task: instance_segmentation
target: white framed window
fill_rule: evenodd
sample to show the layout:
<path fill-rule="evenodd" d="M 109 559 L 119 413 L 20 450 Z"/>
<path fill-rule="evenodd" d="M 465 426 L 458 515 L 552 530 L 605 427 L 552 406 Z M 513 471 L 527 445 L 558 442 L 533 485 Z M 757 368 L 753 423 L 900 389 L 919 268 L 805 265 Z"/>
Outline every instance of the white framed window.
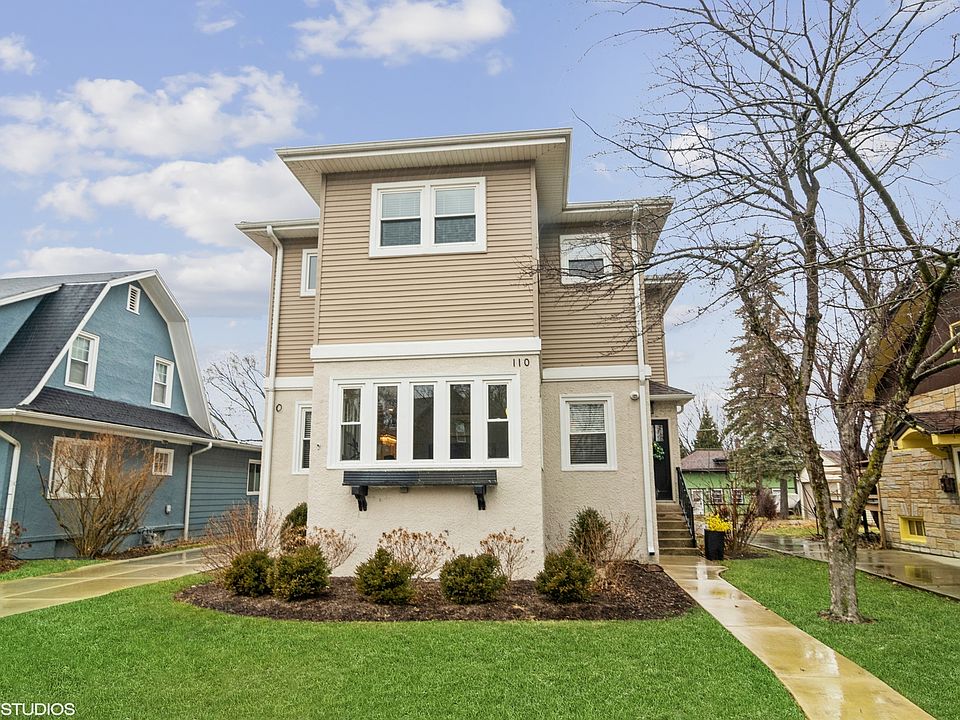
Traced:
<path fill-rule="evenodd" d="M 66 371 L 65 385 L 71 387 L 90 391 L 94 390 L 99 346 L 99 337 L 85 332 L 79 332 L 70 347 Z"/>
<path fill-rule="evenodd" d="M 261 469 L 262 465 L 260 460 L 249 460 L 248 465 L 246 495 L 259 495 L 261 483 Z"/>
<path fill-rule="evenodd" d="M 561 407 L 561 471 L 608 471 L 617 469 L 613 399 L 613 395 L 566 395 L 560 397 Z"/>
<path fill-rule="evenodd" d="M 372 185 L 371 208 L 370 257 L 385 257 L 420 254 L 482 252 L 486 250 L 486 216 L 485 177 L 474 177 L 411 182 L 377 183 Z"/>
<path fill-rule="evenodd" d="M 335 399 L 330 408 L 327 463 L 329 468 L 372 468 L 388 466 L 409 468 L 482 467 L 519 466 L 520 460 L 519 382 L 515 375 L 497 376 L 344 379 L 331 381 L 330 397 Z"/>
<path fill-rule="evenodd" d="M 305 474 L 309 472 L 311 456 L 312 422 L 312 406 L 307 403 L 297 403 L 297 424 L 294 451 L 294 466 L 293 470 L 294 474 Z"/>
<path fill-rule="evenodd" d="M 52 499 L 64 499 L 97 496 L 89 490 L 99 486 L 99 479 L 95 477 L 97 461 L 96 443 L 90 440 L 58 436 L 54 437 L 48 483 L 47 496 Z"/>
<path fill-rule="evenodd" d="M 154 450 L 152 473 L 155 476 L 173 476 L 174 449 L 156 448 Z"/>
<path fill-rule="evenodd" d="M 301 278 L 301 283 L 300 296 L 315 296 L 317 287 L 319 251 L 315 249 L 304 249 L 302 255 Z"/>
<path fill-rule="evenodd" d="M 170 408 L 172 403 L 172 395 L 175 367 L 173 362 L 156 356 L 155 360 L 151 396 L 151 404 L 162 407 Z"/>
<path fill-rule="evenodd" d="M 132 284 L 128 286 L 128 295 L 126 309 L 130 312 L 136 314 L 140 314 L 141 289 L 137 286 Z"/>
<path fill-rule="evenodd" d="M 560 243 L 561 284 L 571 284 L 589 282 L 602 282 L 610 276 L 612 271 L 612 247 L 608 234 L 577 234 L 575 235 L 561 235 L 559 239 Z"/>

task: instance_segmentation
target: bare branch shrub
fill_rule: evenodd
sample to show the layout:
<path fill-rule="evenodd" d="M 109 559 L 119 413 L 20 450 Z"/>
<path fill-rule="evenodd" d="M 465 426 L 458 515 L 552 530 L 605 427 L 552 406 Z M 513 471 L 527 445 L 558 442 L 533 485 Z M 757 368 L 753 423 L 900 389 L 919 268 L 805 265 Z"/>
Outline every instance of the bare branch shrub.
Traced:
<path fill-rule="evenodd" d="M 268 510 L 261 514 L 255 505 L 246 503 L 236 505 L 221 515 L 211 519 L 208 523 L 206 534 L 207 544 L 204 549 L 204 556 L 208 570 L 212 572 L 220 572 L 231 564 L 234 558 L 245 552 L 259 550 L 273 553 L 279 545 L 282 517 L 274 510 Z"/>
<path fill-rule="evenodd" d="M 355 536 L 345 531 L 339 531 L 329 528 L 315 527 L 308 532 L 306 540 L 308 544 L 318 547 L 323 554 L 331 571 L 343 565 L 355 551 L 359 545 Z"/>
<path fill-rule="evenodd" d="M 625 567 L 628 563 L 637 561 L 637 552 L 641 539 L 638 530 L 639 520 L 625 513 L 606 517 L 608 532 L 608 541 L 596 567 L 595 585 L 598 590 L 620 590 L 626 585 Z"/>
<path fill-rule="evenodd" d="M 480 541 L 480 553 L 493 555 L 499 562 L 502 572 L 508 581 L 512 580 L 527 566 L 533 551 L 528 546 L 528 538 L 517 534 L 515 527 L 508 530 L 503 530 L 495 533 L 491 533 Z"/>
<path fill-rule="evenodd" d="M 153 447 L 134 439 L 117 435 L 99 434 L 90 437 L 58 438 L 48 452 L 48 458 L 52 471 L 48 478 L 39 472 L 40 462 L 39 451 L 37 464 L 44 495 L 58 524 L 64 531 L 80 556 L 92 558 L 117 552 L 126 538 L 141 529 L 143 520 L 152 499 L 165 476 L 153 474 Z"/>
<path fill-rule="evenodd" d="M 390 552 L 398 562 L 411 565 L 414 569 L 413 577 L 419 579 L 427 577 L 438 571 L 445 561 L 456 554 L 448 542 L 449 532 L 445 531 L 437 534 L 429 532 L 413 532 L 402 528 L 398 528 L 382 534 L 378 545 Z"/>
<path fill-rule="evenodd" d="M 3 572 L 14 569 L 20 564 L 14 555 L 14 549 L 22 544 L 18 542 L 24 528 L 14 521 L 10 526 L 9 531 L 0 535 L 0 572 Z"/>
<path fill-rule="evenodd" d="M 723 500 L 719 502 L 710 502 L 706 503 L 717 515 L 731 523 L 731 528 L 726 535 L 725 553 L 732 557 L 744 556 L 756 535 L 768 521 L 777 517 L 778 511 L 777 504 L 770 490 L 759 482 L 743 484 L 737 478 L 744 473 L 730 473 L 723 489 Z"/>

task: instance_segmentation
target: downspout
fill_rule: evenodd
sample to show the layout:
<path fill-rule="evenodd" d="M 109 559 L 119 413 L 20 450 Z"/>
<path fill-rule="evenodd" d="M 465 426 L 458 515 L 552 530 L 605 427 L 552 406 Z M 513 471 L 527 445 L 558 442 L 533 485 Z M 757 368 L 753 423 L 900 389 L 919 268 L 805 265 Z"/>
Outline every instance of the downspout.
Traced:
<path fill-rule="evenodd" d="M 639 204 L 634 204 L 632 214 L 630 235 L 631 241 L 631 249 L 634 259 L 633 286 L 637 343 L 636 341 L 638 372 L 638 395 L 641 437 L 641 474 L 644 496 L 645 523 L 648 555 L 652 557 L 657 554 L 656 529 L 655 494 L 651 432 L 652 426 L 648 379 L 649 369 L 645 362 L 641 291 L 641 281 L 639 273 L 640 249 L 637 228 L 640 209 Z"/>
<path fill-rule="evenodd" d="M 275 233 L 272 225 L 266 225 L 266 232 L 275 247 L 270 343 L 265 392 L 265 413 L 261 471 L 261 490 L 259 501 L 261 515 L 266 513 L 269 507 L 272 469 L 273 431 L 275 408 L 275 388 L 276 376 L 279 310 L 281 290 L 281 281 L 284 253 L 282 244 Z"/>
<path fill-rule="evenodd" d="M 2 530 L 2 538 L 5 545 L 10 539 L 12 528 L 14 504 L 16 492 L 21 451 L 21 443 L 13 437 L 0 429 L 0 438 L 9 443 L 13 448 L 12 460 L 5 507 Z"/>
<path fill-rule="evenodd" d="M 184 523 L 183 537 L 186 541 L 189 537 L 189 521 L 191 506 L 192 491 L 193 465 L 194 457 L 211 449 L 214 441 L 210 441 L 206 446 L 190 453 L 188 457 L 187 476 L 185 499 Z"/>

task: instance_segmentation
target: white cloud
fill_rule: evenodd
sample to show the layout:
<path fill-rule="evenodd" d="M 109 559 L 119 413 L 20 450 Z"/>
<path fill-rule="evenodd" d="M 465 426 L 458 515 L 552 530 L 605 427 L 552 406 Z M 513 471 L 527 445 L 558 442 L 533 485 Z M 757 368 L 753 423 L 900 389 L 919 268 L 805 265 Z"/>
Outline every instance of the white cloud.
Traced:
<path fill-rule="evenodd" d="M 54 209 L 63 217 L 90 218 L 94 206 L 130 208 L 139 215 L 174 227 L 185 235 L 202 243 L 225 246 L 242 246 L 248 242 L 233 226 L 238 221 L 277 218 L 311 217 L 317 214 L 317 206 L 278 159 L 255 162 L 242 157 L 231 157 L 212 163 L 177 161 L 162 164 L 151 170 L 136 174 L 111 176 L 96 181 L 78 180 L 61 182 L 39 200 L 40 207 Z"/>
<path fill-rule="evenodd" d="M 265 314 L 270 276 L 270 257 L 251 244 L 249 248 L 234 252 L 215 254 L 119 253 L 93 247 L 67 247 L 47 246 L 21 253 L 10 275 L 41 275 L 86 272 L 131 271 L 157 269 L 190 317 L 226 317 L 235 318 Z"/>
<path fill-rule="evenodd" d="M 6 72 L 22 72 L 28 74 L 32 74 L 36 67 L 36 58 L 27 48 L 25 38 L 19 35 L 12 34 L 0 38 L 0 69 Z"/>
<path fill-rule="evenodd" d="M 298 32 L 297 57 L 364 57 L 381 59 L 389 63 L 403 63 L 416 55 L 452 60 L 462 58 L 479 45 L 498 39 L 508 32 L 513 22 L 513 16 L 500 0 L 386 0 L 376 3 L 365 0 L 335 0 L 336 12 L 323 18 L 310 18 L 292 25 Z"/>
<path fill-rule="evenodd" d="M 693 321 L 702 315 L 703 309 L 694 304 L 673 303 L 664 315 L 664 323 L 667 328 L 673 328 Z"/>
<path fill-rule="evenodd" d="M 512 65 L 512 59 L 498 50 L 494 50 L 487 54 L 485 61 L 486 65 L 487 75 L 496 76 L 513 66 Z"/>
<path fill-rule="evenodd" d="M 243 15 L 230 9 L 223 0 L 198 0 L 197 5 L 198 15 L 194 26 L 197 30 L 205 34 L 217 34 L 236 26 Z"/>
<path fill-rule="evenodd" d="M 296 83 L 288 82 L 281 73 L 272 74 L 249 66 L 237 74 L 183 75 L 166 79 L 161 87 L 151 92 L 133 81 L 116 79 L 80 80 L 68 91 L 53 99 L 36 96 L 0 96 L 0 116 L 11 120 L 0 128 L 0 166 L 15 172 L 33 174 L 53 171 L 68 175 L 90 170 L 121 172 L 134 168 L 133 158 L 167 158 L 195 154 L 209 156 L 227 147 L 245 147 L 288 139 L 298 133 L 297 121 L 306 104 Z"/>

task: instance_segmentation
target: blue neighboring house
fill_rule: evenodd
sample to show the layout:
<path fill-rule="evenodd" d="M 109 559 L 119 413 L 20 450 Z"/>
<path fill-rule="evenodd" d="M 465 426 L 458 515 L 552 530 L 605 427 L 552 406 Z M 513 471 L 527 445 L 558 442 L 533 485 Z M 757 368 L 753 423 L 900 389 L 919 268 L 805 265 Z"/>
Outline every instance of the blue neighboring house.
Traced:
<path fill-rule="evenodd" d="M 28 558 L 70 556 L 74 550 L 58 525 L 43 493 L 53 485 L 57 444 L 78 441 L 95 433 L 113 433 L 135 438 L 153 447 L 153 473 L 164 476 L 139 533 L 128 538 L 127 547 L 149 540 L 168 541 L 202 534 L 210 518 L 239 503 L 256 503 L 259 497 L 260 447 L 223 440 L 214 436 L 187 318 L 156 271 L 0 279 L 0 516 L 5 537 L 16 522 L 25 531 L 20 539 L 30 545 L 17 553 Z"/>

